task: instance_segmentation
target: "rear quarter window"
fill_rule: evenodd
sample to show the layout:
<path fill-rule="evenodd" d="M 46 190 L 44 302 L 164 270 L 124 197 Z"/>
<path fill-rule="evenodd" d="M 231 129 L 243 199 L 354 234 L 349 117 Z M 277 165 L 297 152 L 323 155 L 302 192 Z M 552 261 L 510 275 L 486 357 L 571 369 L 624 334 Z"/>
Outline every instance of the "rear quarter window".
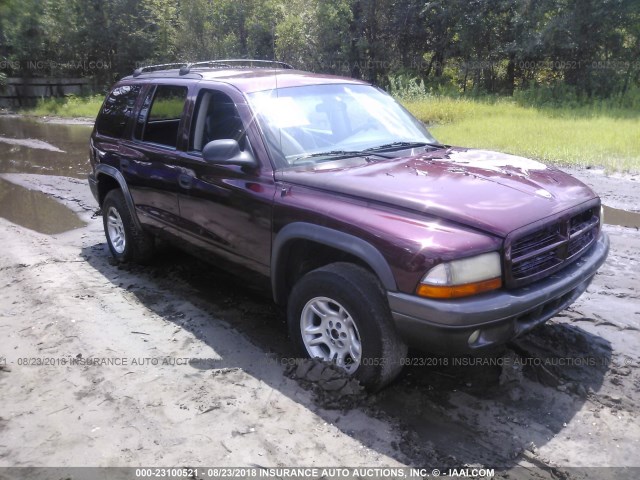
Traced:
<path fill-rule="evenodd" d="M 122 137 L 128 121 L 133 115 L 134 107 L 142 86 L 136 85 L 125 85 L 116 88 L 108 95 L 96 122 L 96 130 L 102 135 L 117 137 Z"/>

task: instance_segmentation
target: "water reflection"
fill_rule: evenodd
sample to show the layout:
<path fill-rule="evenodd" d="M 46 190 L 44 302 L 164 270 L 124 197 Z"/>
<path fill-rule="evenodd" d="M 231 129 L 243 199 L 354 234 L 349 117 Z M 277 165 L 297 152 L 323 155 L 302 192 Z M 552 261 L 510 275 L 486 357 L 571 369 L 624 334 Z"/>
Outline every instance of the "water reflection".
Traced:
<path fill-rule="evenodd" d="M 85 226 L 84 222 L 79 219 L 76 214 L 65 206 L 44 193 L 22 187 L 0 179 L 0 216 L 12 222 L 44 234 L 57 234 Z"/>
<path fill-rule="evenodd" d="M 88 158 L 88 144 L 92 126 L 83 125 L 71 125 L 44 123 L 31 119 L 9 116 L 0 116 L 0 136 L 8 138 L 21 139 L 32 139 L 47 142 L 62 152 L 51 151 L 40 148 L 32 148 L 24 144 L 19 145 L 0 142 L 0 173 L 30 173 L 67 176 L 77 178 L 85 178 L 90 169 Z"/>
<path fill-rule="evenodd" d="M 640 229 L 640 213 L 627 211 L 610 207 L 604 205 L 604 223 L 610 225 L 615 225 Z"/>

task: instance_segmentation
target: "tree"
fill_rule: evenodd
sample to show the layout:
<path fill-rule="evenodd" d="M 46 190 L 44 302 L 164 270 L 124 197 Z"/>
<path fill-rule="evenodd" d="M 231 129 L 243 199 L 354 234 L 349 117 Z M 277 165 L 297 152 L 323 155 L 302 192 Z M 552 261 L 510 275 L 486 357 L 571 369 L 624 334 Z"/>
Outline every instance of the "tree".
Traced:
<path fill-rule="evenodd" d="M 390 74 L 416 80 L 428 85 L 467 92 L 511 93 L 537 85 L 560 86 L 561 93 L 602 97 L 625 93 L 640 83 L 640 1 L 634 0 L 140 0 L 0 0 L 0 57 L 3 61 L 2 73 L 22 76 L 79 75 L 92 77 L 96 85 L 105 86 L 143 64 L 239 57 L 282 60 L 313 71 L 345 74 L 385 85 Z"/>

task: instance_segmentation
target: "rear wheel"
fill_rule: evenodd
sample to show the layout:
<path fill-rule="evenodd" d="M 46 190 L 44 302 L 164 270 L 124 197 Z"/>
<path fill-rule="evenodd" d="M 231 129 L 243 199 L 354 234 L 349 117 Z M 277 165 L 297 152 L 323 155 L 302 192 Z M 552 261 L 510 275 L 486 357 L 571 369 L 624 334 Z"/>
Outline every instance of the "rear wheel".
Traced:
<path fill-rule="evenodd" d="M 103 224 L 108 246 L 114 258 L 120 262 L 134 261 L 140 263 L 146 263 L 152 258 L 154 249 L 154 240 L 151 235 L 136 226 L 127 205 L 122 191 L 117 188 L 108 192 L 102 205 L 103 219 Z"/>
<path fill-rule="evenodd" d="M 309 357 L 331 362 L 357 378 L 363 385 L 373 390 L 381 388 L 393 380 L 400 371 L 407 349 L 396 333 L 383 289 L 374 275 L 362 267 L 348 263 L 334 263 L 308 273 L 297 282 L 290 295 L 288 309 L 288 319 L 290 334 L 300 354 Z"/>

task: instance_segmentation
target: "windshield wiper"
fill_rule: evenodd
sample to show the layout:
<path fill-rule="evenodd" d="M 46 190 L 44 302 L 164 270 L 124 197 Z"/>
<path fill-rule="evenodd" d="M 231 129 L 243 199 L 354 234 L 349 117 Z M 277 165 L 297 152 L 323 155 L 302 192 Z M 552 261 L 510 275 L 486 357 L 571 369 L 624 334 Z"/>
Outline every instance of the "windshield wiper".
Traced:
<path fill-rule="evenodd" d="M 389 143 L 374 147 L 368 148 L 364 151 L 373 151 L 391 149 L 398 148 L 421 147 L 425 147 L 427 146 L 435 148 L 444 148 L 445 146 L 441 144 L 415 141 L 416 142 L 404 141 L 398 141 Z"/>
<path fill-rule="evenodd" d="M 296 158 L 290 162 L 293 164 L 301 160 L 319 157 L 345 157 L 366 156 L 373 155 L 384 158 L 394 158 L 389 156 L 373 152 L 369 149 L 361 151 L 335 150 L 324 152 L 319 152 L 303 155 Z"/>

